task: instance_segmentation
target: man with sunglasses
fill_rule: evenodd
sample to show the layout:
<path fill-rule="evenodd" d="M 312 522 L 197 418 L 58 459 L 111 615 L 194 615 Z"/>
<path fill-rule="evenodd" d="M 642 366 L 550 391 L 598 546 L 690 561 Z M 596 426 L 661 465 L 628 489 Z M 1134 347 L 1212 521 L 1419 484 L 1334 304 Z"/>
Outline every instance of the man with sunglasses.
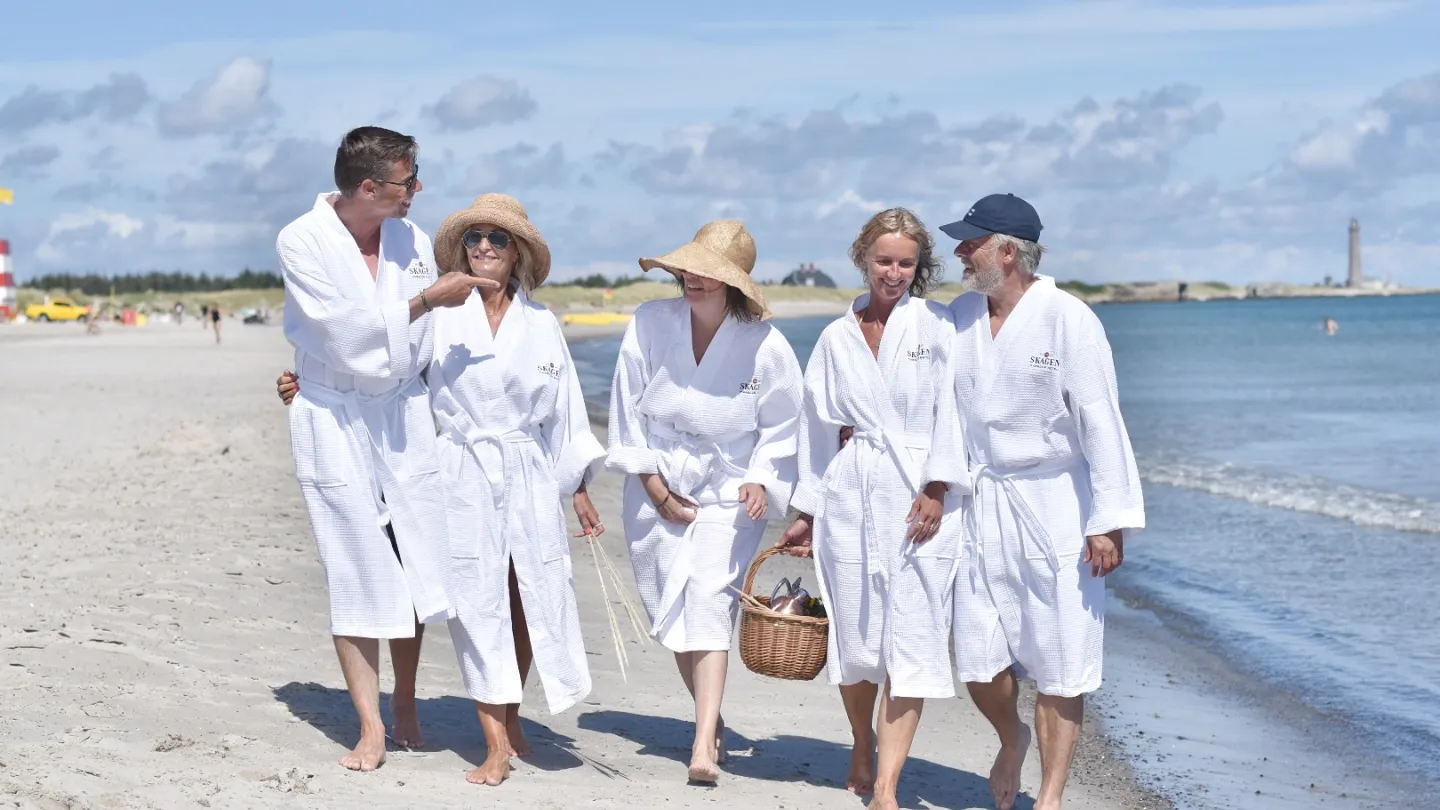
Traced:
<path fill-rule="evenodd" d="M 455 272 L 437 280 L 431 239 L 405 217 L 420 183 L 415 138 L 373 126 L 349 131 L 337 151 L 333 173 L 338 191 L 319 195 L 313 209 L 286 226 L 276 240 L 286 292 L 284 333 L 295 348 L 294 372 L 302 386 L 288 413 L 296 470 L 328 582 L 333 642 L 361 724 L 361 742 L 339 763 L 352 770 L 372 771 L 384 763 L 386 731 L 379 711 L 378 639 L 388 639 L 395 677 L 392 709 L 397 747 L 421 746 L 414 689 L 424 622 L 445 621 L 450 610 L 445 588 L 449 553 L 435 434 L 423 372 L 433 358 L 427 314 L 435 307 L 461 306 L 475 288 L 497 283 Z"/>

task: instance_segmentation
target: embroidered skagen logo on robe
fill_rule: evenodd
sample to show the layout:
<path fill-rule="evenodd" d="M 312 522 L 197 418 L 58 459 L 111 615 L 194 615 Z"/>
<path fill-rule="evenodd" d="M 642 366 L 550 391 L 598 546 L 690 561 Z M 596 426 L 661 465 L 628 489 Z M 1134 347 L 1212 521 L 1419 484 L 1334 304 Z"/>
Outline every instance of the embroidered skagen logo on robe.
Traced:
<path fill-rule="evenodd" d="M 1052 371 L 1058 371 L 1060 367 L 1060 362 L 1058 357 L 1053 356 L 1051 352 L 1045 352 L 1041 355 L 1035 356 L 1031 356 L 1029 360 L 1031 367 L 1041 369 Z"/>
<path fill-rule="evenodd" d="M 558 379 L 562 368 L 553 362 L 539 364 L 536 368 L 540 373 L 544 374 L 552 379 Z"/>
<path fill-rule="evenodd" d="M 759 394 L 761 385 L 759 377 L 753 377 L 750 381 L 741 383 L 739 387 L 740 394 Z"/>
<path fill-rule="evenodd" d="M 406 269 L 407 274 L 414 277 L 424 277 L 430 274 L 429 267 L 423 259 L 417 258 L 411 261 Z"/>
<path fill-rule="evenodd" d="M 930 359 L 931 355 L 931 347 L 922 344 L 913 349 L 907 350 L 906 354 L 909 360 L 918 362 L 923 359 Z"/>

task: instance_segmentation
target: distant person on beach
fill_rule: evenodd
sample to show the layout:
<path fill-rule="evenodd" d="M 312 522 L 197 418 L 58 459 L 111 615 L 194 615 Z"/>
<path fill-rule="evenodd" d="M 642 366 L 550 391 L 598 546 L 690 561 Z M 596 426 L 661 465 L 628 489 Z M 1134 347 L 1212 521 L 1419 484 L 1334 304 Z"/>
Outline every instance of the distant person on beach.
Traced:
<path fill-rule="evenodd" d="M 462 306 L 476 287 L 499 288 L 496 281 L 453 272 L 437 280 L 430 238 L 405 217 L 420 184 L 415 138 L 377 127 L 363 127 L 347 133 L 336 154 L 334 173 L 337 192 L 319 194 L 313 209 L 283 228 L 276 243 L 285 288 L 284 331 L 295 350 L 295 371 L 303 388 L 288 411 L 297 473 L 328 582 L 333 641 L 360 723 L 360 743 L 339 763 L 352 770 L 373 771 L 386 760 L 386 733 L 379 707 L 378 639 L 388 639 L 396 682 L 391 704 L 397 747 L 422 746 L 414 689 L 424 623 L 448 619 L 451 608 L 446 589 L 451 563 L 434 425 L 424 371 L 431 361 L 433 344 L 427 315 L 433 308 Z"/>
<path fill-rule="evenodd" d="M 176 321 L 177 325 L 183 325 L 183 320 L 185 308 L 183 302 L 177 302 L 174 307 L 174 309 L 176 316 Z"/>
<path fill-rule="evenodd" d="M 453 583 L 451 631 L 467 692 L 475 700 L 487 746 L 487 760 L 466 777 L 474 784 L 500 785 L 510 774 L 510 757 L 530 755 L 518 712 L 532 659 L 538 668 L 550 710 L 558 714 L 588 696 L 591 682 L 574 587 L 562 496 L 570 497 L 584 534 L 597 537 L 605 531 L 585 486 L 602 465 L 605 451 L 591 431 L 576 370 L 555 315 L 528 297 L 549 276 L 551 251 L 519 201 L 501 194 L 486 194 L 445 221 L 436 236 L 436 257 L 442 273 L 491 279 L 502 287 L 471 296 L 462 306 L 437 312 L 431 320 L 434 343 L 446 352 L 433 358 L 426 375 L 431 387 L 434 418 L 440 429 L 440 469 L 446 495 Z M 298 389 L 292 375 L 282 375 L 282 398 Z"/>
<path fill-rule="evenodd" d="M 798 453 L 799 481 L 791 504 L 801 513 L 777 544 L 802 557 L 813 553 L 820 590 L 830 620 L 828 681 L 839 688 L 854 740 L 846 786 L 853 794 L 875 794 L 869 806 L 878 810 L 899 809 L 896 788 L 918 727 L 924 700 L 955 697 L 950 657 L 951 591 L 962 523 L 956 517 L 967 475 L 963 453 L 930 451 L 954 326 L 948 307 L 921 298 L 937 284 L 942 268 L 928 230 L 912 212 L 899 207 L 877 213 L 862 229 L 849 254 L 870 289 L 822 333 L 806 368 Z M 884 699 L 880 701 L 877 773 L 875 710 L 883 686 Z M 955 497 L 947 498 L 949 483 L 957 484 Z"/>
<path fill-rule="evenodd" d="M 202 305 L 202 316 L 199 322 L 202 329 L 205 329 L 209 320 L 210 306 L 207 304 Z"/>
<path fill-rule="evenodd" d="M 1326 317 L 1322 325 L 1322 327 L 1328 336 L 1333 336 L 1339 331 L 1339 324 L 1332 318 Z"/>
<path fill-rule="evenodd" d="M 214 331 L 216 344 L 221 343 L 221 313 L 218 306 L 212 305 L 209 310 L 210 318 Z"/>
<path fill-rule="evenodd" d="M 1014 807 L 1031 732 L 1017 712 L 1018 678 L 1034 679 L 1039 694 L 1035 714 L 1043 776 L 1035 809 L 1059 809 L 1083 718 L 1084 695 L 1100 687 L 1106 592 L 1103 577 L 1122 565 L 1125 534 L 1144 528 L 1145 513 L 1140 481 L 1119 405 L 1112 354 L 1101 323 L 1088 306 L 1036 272 L 1043 248 L 1038 242 L 1042 225 L 1034 208 L 1014 195 L 995 194 L 978 201 L 963 218 L 940 229 L 960 242 L 954 253 L 964 264 L 963 282 L 970 291 L 952 303 L 957 333 L 950 357 L 953 389 L 941 402 L 955 410 L 941 421 L 934 447 L 966 451 L 973 490 L 954 596 L 955 665 L 977 706 L 996 729 L 1002 746 L 989 776 L 998 808 Z"/>
<path fill-rule="evenodd" d="M 691 242 L 660 258 L 639 260 L 642 270 L 664 268 L 680 283 L 683 297 L 646 302 L 636 309 L 622 341 L 612 387 L 609 423 L 609 467 L 625 473 L 623 516 L 635 578 L 656 639 L 673 652 L 683 682 L 694 698 L 696 723 L 688 774 L 691 782 L 714 784 L 724 753 L 724 727 L 720 714 L 738 601 L 734 591 L 755 554 L 769 517 L 785 515 L 796 477 L 795 460 L 802 380 L 796 354 L 779 330 L 764 322 L 770 315 L 760 289 L 750 277 L 756 260 L 755 241 L 739 221 L 721 220 L 705 224 Z"/>

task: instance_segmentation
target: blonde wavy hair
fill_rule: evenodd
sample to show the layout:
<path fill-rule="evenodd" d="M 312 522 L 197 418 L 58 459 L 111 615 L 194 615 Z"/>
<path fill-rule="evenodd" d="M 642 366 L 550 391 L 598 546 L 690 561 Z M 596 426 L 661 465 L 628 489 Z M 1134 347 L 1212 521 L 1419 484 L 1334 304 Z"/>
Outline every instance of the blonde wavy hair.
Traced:
<path fill-rule="evenodd" d="M 923 297 L 937 286 L 943 274 L 943 261 L 935 255 L 933 238 L 921 220 L 910 210 L 902 207 L 895 207 L 877 213 L 864 225 L 851 247 L 849 255 L 854 266 L 868 282 L 868 271 L 866 255 L 880 236 L 893 234 L 911 238 L 918 246 L 916 272 L 908 290 L 913 297 Z"/>

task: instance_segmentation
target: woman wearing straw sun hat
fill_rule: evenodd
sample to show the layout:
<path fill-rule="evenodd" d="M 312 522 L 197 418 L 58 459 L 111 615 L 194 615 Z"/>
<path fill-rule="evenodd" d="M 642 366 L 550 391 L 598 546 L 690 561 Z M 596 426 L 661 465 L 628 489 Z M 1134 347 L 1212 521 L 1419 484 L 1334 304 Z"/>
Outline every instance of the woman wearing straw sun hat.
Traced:
<path fill-rule="evenodd" d="M 760 289 L 750 277 L 756 258 L 754 240 L 739 221 L 719 220 L 703 226 L 692 241 L 663 257 L 639 260 L 643 270 L 661 268 L 675 275 L 683 294 L 679 298 L 648 302 L 637 308 L 622 343 L 612 389 L 608 467 L 627 473 L 622 513 L 636 581 L 656 639 L 673 652 L 683 680 L 695 699 L 696 727 L 689 774 L 692 781 L 714 783 L 723 751 L 723 728 L 719 716 L 738 603 L 732 590 L 752 559 L 769 517 L 784 516 L 796 478 L 797 427 L 801 400 L 801 370 L 784 335 L 765 322 L 770 315 Z"/>
<path fill-rule="evenodd" d="M 444 221 L 435 238 L 435 258 L 442 273 L 460 273 L 499 281 L 500 287 L 475 295 L 458 307 L 433 312 L 435 355 L 427 374 L 435 420 L 442 434 L 439 449 L 451 548 L 451 632 L 468 694 L 475 700 L 488 747 L 487 761 L 468 775 L 468 781 L 498 786 L 509 774 L 511 756 L 529 754 L 517 711 L 533 656 L 552 714 L 569 708 L 589 694 L 591 684 L 576 603 L 562 497 L 570 496 L 584 534 L 598 537 L 604 530 L 585 488 L 606 454 L 590 429 L 575 368 L 556 317 L 528 297 L 549 276 L 550 248 L 519 202 L 503 194 L 485 194 Z"/>

